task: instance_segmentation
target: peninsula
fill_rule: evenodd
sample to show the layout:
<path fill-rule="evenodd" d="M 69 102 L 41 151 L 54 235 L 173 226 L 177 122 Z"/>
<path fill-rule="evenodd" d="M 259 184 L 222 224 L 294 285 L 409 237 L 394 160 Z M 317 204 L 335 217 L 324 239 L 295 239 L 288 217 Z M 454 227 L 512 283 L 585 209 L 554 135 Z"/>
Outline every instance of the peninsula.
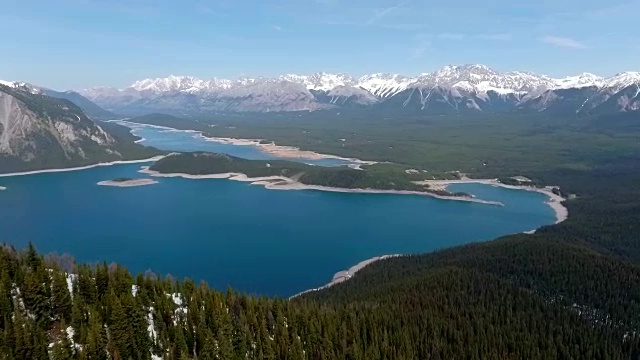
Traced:
<path fill-rule="evenodd" d="M 360 169 L 354 169 L 347 166 L 333 167 L 322 167 L 281 160 L 268 161 L 260 160 L 249 160 L 216 153 L 193 152 L 191 153 L 174 153 L 159 160 L 149 167 L 144 167 L 140 172 L 153 176 L 166 177 L 180 177 L 196 179 L 213 178 L 228 178 L 232 180 L 251 182 L 271 189 L 286 190 L 303 190 L 307 189 L 338 192 L 383 193 L 425 195 L 443 199 L 477 202 L 495 205 L 502 205 L 501 203 L 476 199 L 465 193 L 452 193 L 441 190 L 435 190 L 423 185 L 416 184 L 402 171 L 386 168 L 382 170 L 373 166 Z"/>

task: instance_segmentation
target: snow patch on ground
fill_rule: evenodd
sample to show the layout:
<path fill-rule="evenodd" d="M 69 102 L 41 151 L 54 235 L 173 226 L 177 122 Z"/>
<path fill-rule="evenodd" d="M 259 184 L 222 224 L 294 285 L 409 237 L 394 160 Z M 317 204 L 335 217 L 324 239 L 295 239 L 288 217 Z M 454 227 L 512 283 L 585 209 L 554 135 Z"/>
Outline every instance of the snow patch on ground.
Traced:
<path fill-rule="evenodd" d="M 172 299 L 175 305 L 180 307 L 183 305 L 183 301 L 180 294 L 174 293 L 175 294 L 171 294 Z"/>
<path fill-rule="evenodd" d="M 77 279 L 77 275 L 75 274 L 67 274 L 66 278 L 67 286 L 68 289 L 71 296 L 72 298 L 73 296 L 73 284 L 76 279 Z"/>

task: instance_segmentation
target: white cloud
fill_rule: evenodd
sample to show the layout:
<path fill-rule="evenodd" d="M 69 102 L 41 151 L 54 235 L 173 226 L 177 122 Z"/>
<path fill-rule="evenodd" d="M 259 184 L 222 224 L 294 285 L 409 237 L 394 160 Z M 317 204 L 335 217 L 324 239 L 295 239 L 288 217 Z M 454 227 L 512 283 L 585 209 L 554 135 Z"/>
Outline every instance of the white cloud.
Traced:
<path fill-rule="evenodd" d="M 512 40 L 513 36 L 510 34 L 499 33 L 497 34 L 481 34 L 477 35 L 477 38 L 484 40 L 503 41 L 507 41 Z"/>
<path fill-rule="evenodd" d="M 272 25 L 272 29 L 278 31 L 283 31 L 283 28 L 281 26 L 277 25 Z"/>
<path fill-rule="evenodd" d="M 414 23 L 416 24 L 373 24 L 379 27 L 389 29 L 403 31 L 415 31 L 420 30 L 425 28 L 425 24 L 420 24 Z"/>
<path fill-rule="evenodd" d="M 201 5 L 197 7 L 197 11 L 204 14 L 221 17 L 226 17 L 229 15 L 228 14 L 221 12 L 220 12 L 209 7 L 204 5 Z"/>
<path fill-rule="evenodd" d="M 555 36 L 547 36 L 540 39 L 543 43 L 552 45 L 558 47 L 576 49 L 584 49 L 588 46 L 580 41 L 571 38 Z"/>
<path fill-rule="evenodd" d="M 491 41 L 507 41 L 513 38 L 511 34 L 472 34 L 458 33 L 454 33 L 444 32 L 446 33 L 430 34 L 420 34 L 421 37 L 426 38 L 433 39 L 454 40 L 458 40 L 475 39 Z"/>
<path fill-rule="evenodd" d="M 369 25 L 385 17 L 392 12 L 397 9 L 404 5 L 404 2 L 400 2 L 395 5 L 379 10 L 374 10 L 374 14 L 371 18 L 370 16 L 369 20 L 365 23 Z"/>
<path fill-rule="evenodd" d="M 440 33 L 435 36 L 441 39 L 457 40 L 461 40 L 465 38 L 466 37 L 465 34 L 457 33 Z"/>

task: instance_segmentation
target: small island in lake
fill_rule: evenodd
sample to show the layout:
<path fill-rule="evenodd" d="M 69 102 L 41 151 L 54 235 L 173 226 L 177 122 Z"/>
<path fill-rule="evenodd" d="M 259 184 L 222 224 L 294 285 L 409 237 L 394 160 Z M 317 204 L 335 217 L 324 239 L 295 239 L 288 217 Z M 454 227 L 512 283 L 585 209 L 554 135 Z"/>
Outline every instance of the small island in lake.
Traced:
<path fill-rule="evenodd" d="M 382 164 L 366 166 L 361 169 L 354 169 L 347 166 L 331 167 L 315 166 L 296 162 L 280 160 L 248 160 L 224 154 L 199 152 L 175 153 L 163 158 L 141 172 L 154 176 L 167 177 L 178 176 L 197 179 L 208 178 L 227 178 L 240 181 L 246 181 L 262 185 L 270 189 L 289 190 L 314 189 L 319 190 L 341 192 L 392 193 L 403 194 L 417 194 L 449 199 L 471 201 L 500 205 L 500 203 L 478 200 L 465 193 L 451 193 L 445 190 L 431 188 L 414 182 L 402 169 Z"/>
<path fill-rule="evenodd" d="M 101 181 L 96 184 L 103 186 L 126 187 L 132 187 L 150 185 L 158 183 L 156 180 L 145 178 L 113 178 L 115 179 Z"/>

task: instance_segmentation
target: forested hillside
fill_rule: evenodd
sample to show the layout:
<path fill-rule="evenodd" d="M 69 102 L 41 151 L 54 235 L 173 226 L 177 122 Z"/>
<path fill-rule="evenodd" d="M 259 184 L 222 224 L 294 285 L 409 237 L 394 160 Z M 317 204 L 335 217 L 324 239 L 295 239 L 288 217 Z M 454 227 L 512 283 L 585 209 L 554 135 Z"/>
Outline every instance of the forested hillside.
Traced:
<path fill-rule="evenodd" d="M 135 277 L 117 265 L 72 266 L 66 258 L 39 257 L 32 248 L 20 253 L 5 247 L 0 252 L 0 352 L 4 359 L 70 359 L 146 359 L 162 357 L 166 359 L 433 359 L 465 358 L 470 359 L 593 359 L 637 359 L 640 337 L 634 333 L 638 323 L 638 293 L 622 294 L 623 289 L 640 289 L 639 269 L 632 266 L 618 266 L 577 249 L 571 254 L 559 247 L 549 248 L 546 254 L 565 259 L 566 267 L 590 265 L 595 275 L 583 274 L 583 281 L 596 280 L 596 284 L 586 288 L 585 296 L 595 299 L 579 306 L 546 292 L 527 290 L 515 281 L 515 274 L 531 271 L 527 268 L 512 269 L 513 280 L 504 280 L 505 269 L 456 264 L 454 250 L 429 257 L 412 257 L 386 261 L 366 269 L 353 280 L 328 292 L 291 301 L 245 296 L 230 289 L 223 293 L 191 281 L 177 282 L 147 274 Z M 469 259 L 486 265 L 503 257 L 517 254 L 519 250 L 492 258 L 490 249 L 467 249 L 473 252 Z M 597 299 L 607 301 L 616 295 L 617 305 L 604 309 L 597 307 Z M 535 252 L 528 256 L 513 257 L 514 261 L 539 258 Z M 514 247 L 497 241 L 493 246 L 509 249 Z M 575 275 L 570 272 L 556 278 L 565 281 Z M 64 267 L 73 267 L 77 275 L 67 275 Z M 554 260 L 543 256 L 535 266 Z M 544 269 L 540 271 L 551 274 L 558 269 Z M 616 314 L 607 317 L 609 309 Z M 553 281 L 548 285 L 554 291 Z"/>

